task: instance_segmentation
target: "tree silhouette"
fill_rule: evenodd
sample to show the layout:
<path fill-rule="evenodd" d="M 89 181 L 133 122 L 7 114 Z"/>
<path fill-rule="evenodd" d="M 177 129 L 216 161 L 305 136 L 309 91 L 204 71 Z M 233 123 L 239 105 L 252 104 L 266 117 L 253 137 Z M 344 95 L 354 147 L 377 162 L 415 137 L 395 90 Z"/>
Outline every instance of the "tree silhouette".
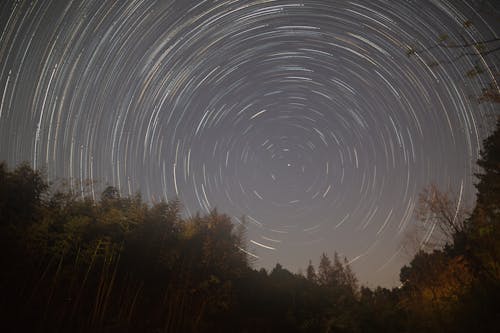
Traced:
<path fill-rule="evenodd" d="M 409 58 L 417 55 L 423 59 L 430 68 L 434 68 L 445 65 L 454 64 L 463 59 L 472 59 L 473 65 L 464 73 L 466 77 L 471 78 L 485 74 L 489 76 L 490 82 L 485 88 L 484 86 L 481 93 L 477 98 L 479 102 L 489 102 L 500 103 L 500 88 L 498 82 L 500 75 L 497 71 L 496 67 L 490 64 L 497 59 L 495 57 L 500 53 L 500 38 L 496 37 L 482 40 L 478 40 L 472 39 L 470 32 L 474 27 L 473 21 L 468 20 L 463 22 L 464 33 L 459 36 L 459 40 L 453 39 L 446 33 L 441 34 L 430 46 L 419 46 L 411 45 L 407 47 L 406 53 Z M 435 52 L 436 50 L 454 50 L 456 54 L 453 58 L 440 58 Z"/>

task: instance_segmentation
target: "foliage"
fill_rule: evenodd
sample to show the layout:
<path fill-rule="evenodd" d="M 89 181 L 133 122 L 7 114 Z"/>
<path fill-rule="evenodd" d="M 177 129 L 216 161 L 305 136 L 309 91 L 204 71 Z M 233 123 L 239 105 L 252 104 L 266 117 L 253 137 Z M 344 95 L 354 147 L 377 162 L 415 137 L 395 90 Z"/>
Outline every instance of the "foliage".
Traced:
<path fill-rule="evenodd" d="M 482 93 L 477 98 L 478 102 L 487 102 L 500 103 L 500 89 L 498 83 L 498 79 L 500 75 L 497 68 L 494 63 L 500 51 L 500 38 L 495 36 L 488 39 L 477 40 L 473 37 L 475 32 L 475 28 L 474 23 L 470 20 L 463 21 L 463 32 L 453 39 L 446 33 L 441 34 L 429 45 L 410 45 L 406 47 L 406 54 L 408 57 L 417 56 L 424 61 L 429 68 L 435 68 L 439 66 L 446 65 L 455 64 L 464 59 L 469 59 L 473 64 L 467 61 L 468 68 L 464 73 L 467 78 L 472 79 L 482 75 L 487 75 L 490 82 L 487 86 L 482 89 Z M 455 51 L 455 57 L 445 57 L 439 52 L 446 49 Z"/>
<path fill-rule="evenodd" d="M 483 149 L 478 165 L 482 168 L 482 172 L 476 175 L 479 181 L 476 185 L 478 191 L 476 205 L 470 216 L 456 210 L 457 204 L 451 200 L 449 194 L 440 192 L 435 186 L 423 192 L 417 216 L 424 221 L 431 220 L 448 240 L 446 246 L 428 253 L 421 251 L 416 254 L 408 266 L 403 267 L 400 274 L 402 285 L 399 304 L 405 311 L 408 318 L 408 326 L 418 331 L 440 332 L 444 331 L 463 332 L 475 331 L 492 332 L 497 331 L 497 324 L 500 317 L 499 304 L 500 292 L 500 119 L 493 133 L 484 141 Z"/>
<path fill-rule="evenodd" d="M 235 227 L 229 217 L 214 210 L 208 214 L 184 218 L 181 214 L 181 204 L 177 201 L 146 204 L 139 195 L 123 198 L 114 187 L 107 187 L 97 202 L 68 190 L 54 190 L 44 181 L 41 173 L 23 164 L 10 172 L 4 163 L 0 164 L 0 295 L 0 318 L 5 331 L 72 332 L 402 332 L 495 332 L 500 318 L 500 244 L 500 119 L 495 130 L 486 141 L 478 165 L 483 169 L 477 176 L 477 203 L 471 214 L 460 211 L 449 193 L 443 193 L 433 186 L 422 192 L 417 217 L 435 224 L 445 238 L 445 244 L 429 252 L 419 251 L 400 273 L 401 287 L 392 289 L 360 287 L 346 259 L 334 252 L 333 259 L 323 254 L 316 269 L 310 260 L 305 275 L 293 274 L 278 264 L 268 273 L 265 269 L 253 270 L 246 251 L 245 223 Z"/>
<path fill-rule="evenodd" d="M 53 190 L 43 179 L 43 175 L 24 164 L 10 172 L 4 164 L 0 164 L 0 230 L 1 240 L 0 311 L 3 325 L 12 326 L 8 331 L 85 332 L 252 332 L 256 331 L 273 332 L 353 332 L 357 330 L 356 313 L 358 307 L 356 279 L 346 262 L 342 263 L 336 253 L 333 266 L 323 267 L 330 274 L 327 285 L 291 273 L 278 264 L 269 275 L 264 269 L 259 272 L 252 269 L 246 254 L 244 224 L 235 228 L 229 217 L 215 211 L 203 216 L 181 217 L 181 204 L 177 201 L 146 204 L 139 195 L 123 198 L 114 187 L 106 187 L 97 202 L 70 190 Z"/>

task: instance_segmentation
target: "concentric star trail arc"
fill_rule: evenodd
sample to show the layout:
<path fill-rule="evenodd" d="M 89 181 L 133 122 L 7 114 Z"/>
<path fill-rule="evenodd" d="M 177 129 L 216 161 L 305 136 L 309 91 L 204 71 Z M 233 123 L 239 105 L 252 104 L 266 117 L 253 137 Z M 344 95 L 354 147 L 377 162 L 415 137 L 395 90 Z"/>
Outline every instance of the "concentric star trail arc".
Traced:
<path fill-rule="evenodd" d="M 414 44 L 425 49 L 445 33 L 450 40 L 460 42 L 463 35 L 475 42 L 495 37 L 499 26 L 485 13 L 494 8 L 493 2 L 473 3 L 465 1 L 360 1 L 326 0 L 120 1 L 4 0 L 0 6 L 0 159 L 16 164 L 27 159 L 36 168 L 44 168 L 50 181 L 66 177 L 75 188 L 89 178 L 97 181 L 90 189 L 94 197 L 108 184 L 115 185 L 124 196 L 139 192 L 150 201 L 180 199 L 186 215 L 217 209 L 230 215 L 236 223 L 245 215 L 249 248 L 244 250 L 257 259 L 256 266 L 271 267 L 278 261 L 294 271 L 322 253 L 336 251 L 348 257 L 362 281 L 394 286 L 403 258 L 401 244 L 406 231 L 415 223 L 413 214 L 420 190 L 431 183 L 460 193 L 461 204 L 472 203 L 475 162 L 495 106 L 471 98 L 493 78 L 487 74 L 471 81 L 465 74 L 477 59 L 466 57 L 456 60 L 456 49 L 439 49 L 409 58 L 405 51 Z M 426 59 L 451 62 L 435 69 Z M 493 57 L 479 59 L 495 71 Z M 473 20 L 473 29 L 464 29 L 463 22 Z"/>

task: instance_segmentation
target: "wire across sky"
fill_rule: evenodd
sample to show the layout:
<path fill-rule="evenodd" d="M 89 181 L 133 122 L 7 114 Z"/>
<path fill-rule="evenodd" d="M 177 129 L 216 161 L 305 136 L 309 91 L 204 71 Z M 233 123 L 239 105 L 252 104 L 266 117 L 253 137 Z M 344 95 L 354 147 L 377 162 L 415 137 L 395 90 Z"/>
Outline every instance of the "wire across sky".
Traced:
<path fill-rule="evenodd" d="M 414 213 L 420 191 L 432 183 L 456 194 L 461 206 L 474 204 L 474 174 L 482 140 L 491 128 L 495 105 L 477 102 L 477 96 L 498 71 L 495 53 L 482 57 L 479 53 L 461 57 L 461 48 L 432 48 L 441 38 L 451 43 L 473 42 L 498 38 L 498 10 L 493 1 L 342 1 L 338 0 L 170 1 L 65 0 L 3 1 L 0 7 L 0 157 L 12 166 L 24 160 L 44 170 L 49 180 L 68 179 L 76 190 L 85 179 L 96 180 L 89 193 L 95 196 L 108 184 L 116 186 L 124 196 L 139 192 L 150 201 L 180 199 L 187 216 L 216 209 L 231 216 L 236 224 L 247 218 L 249 251 L 256 259 L 256 266 L 272 267 L 277 261 L 293 271 L 306 266 L 310 258 L 316 265 L 322 252 L 332 255 L 335 250 L 350 260 L 362 283 L 396 286 L 400 267 L 410 259 L 403 249 L 405 237 L 416 223 Z M 486 72 L 471 79 L 465 74 L 477 64 Z M 408 49 L 421 50 L 408 56 Z"/>

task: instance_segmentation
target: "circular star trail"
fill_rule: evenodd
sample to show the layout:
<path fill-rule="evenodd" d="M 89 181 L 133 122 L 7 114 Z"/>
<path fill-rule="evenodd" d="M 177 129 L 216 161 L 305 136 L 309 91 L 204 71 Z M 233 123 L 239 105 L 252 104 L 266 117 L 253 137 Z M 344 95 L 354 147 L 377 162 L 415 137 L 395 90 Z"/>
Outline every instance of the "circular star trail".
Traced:
<path fill-rule="evenodd" d="M 456 59 L 457 49 L 436 48 L 426 52 L 443 34 L 456 43 L 497 38 L 498 24 L 490 17 L 498 13 L 490 2 L 406 1 L 344 1 L 322 0 L 290 1 L 2 1 L 0 13 L 0 158 L 12 165 L 28 159 L 35 168 L 45 168 L 49 180 L 67 178 L 76 189 L 86 178 L 99 181 L 90 190 L 95 197 L 106 183 L 117 186 L 124 196 L 140 191 L 147 200 L 180 199 L 187 215 L 207 212 L 215 208 L 232 216 L 236 224 L 246 216 L 250 254 L 258 258 L 256 264 L 269 267 L 277 261 L 292 269 L 305 266 L 309 258 L 317 259 L 321 253 L 337 251 L 349 258 L 362 281 L 395 285 L 399 268 L 407 259 L 401 251 L 405 233 L 415 223 L 414 212 L 419 192 L 432 182 L 459 195 L 461 204 L 472 203 L 475 163 L 495 107 L 489 103 L 479 104 L 473 96 L 493 79 L 495 55 L 482 57 L 478 54 Z M 491 70 L 472 80 L 464 74 L 479 61 Z M 424 51 L 408 57 L 406 51 L 414 47 Z M 463 28 L 468 19 L 475 23 L 471 28 Z M 428 60 L 446 64 L 433 67 Z"/>

